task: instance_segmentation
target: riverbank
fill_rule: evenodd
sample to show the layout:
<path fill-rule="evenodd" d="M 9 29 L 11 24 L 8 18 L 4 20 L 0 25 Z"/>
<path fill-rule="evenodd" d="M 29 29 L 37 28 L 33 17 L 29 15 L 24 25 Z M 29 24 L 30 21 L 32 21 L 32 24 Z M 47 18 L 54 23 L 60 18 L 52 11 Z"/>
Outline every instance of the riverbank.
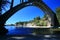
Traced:
<path fill-rule="evenodd" d="M 51 28 L 53 26 L 38 26 L 34 25 L 34 26 L 29 25 L 27 26 L 14 26 L 18 28 L 21 27 L 23 27 L 26 28 L 24 27 L 29 28 Z"/>

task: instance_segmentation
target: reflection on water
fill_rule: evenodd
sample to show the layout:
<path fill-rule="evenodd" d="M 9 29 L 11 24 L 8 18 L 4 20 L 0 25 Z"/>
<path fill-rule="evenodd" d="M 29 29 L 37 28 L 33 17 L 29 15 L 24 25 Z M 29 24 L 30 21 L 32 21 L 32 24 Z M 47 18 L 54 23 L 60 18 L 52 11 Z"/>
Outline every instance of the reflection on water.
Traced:
<path fill-rule="evenodd" d="M 9 32 L 6 34 L 11 35 L 27 35 L 32 33 L 33 32 L 33 28 L 25 28 L 19 27 L 21 28 L 17 28 L 14 26 L 5 26 L 6 30 L 7 28 Z M 53 36 L 49 35 L 41 35 L 36 37 L 34 36 L 30 36 L 32 37 L 23 36 L 26 37 L 21 40 L 28 40 L 28 39 L 31 40 L 60 40 L 60 35 L 51 35 Z M 12 38 L 16 40 L 17 40 L 17 37 L 13 36 L 15 37 L 9 38 L 12 39 Z M 20 40 L 19 38 L 21 37 L 18 37 L 19 40 Z"/>
<path fill-rule="evenodd" d="M 25 28 L 19 27 L 21 28 L 17 28 L 14 26 L 5 26 L 6 30 L 7 28 L 9 32 L 7 33 L 11 35 L 16 35 L 14 34 L 19 35 L 26 34 L 24 35 L 29 34 L 33 32 L 33 28 Z"/>
<path fill-rule="evenodd" d="M 8 31 L 14 30 L 16 27 L 14 26 L 5 26 L 6 29 L 8 29 Z"/>

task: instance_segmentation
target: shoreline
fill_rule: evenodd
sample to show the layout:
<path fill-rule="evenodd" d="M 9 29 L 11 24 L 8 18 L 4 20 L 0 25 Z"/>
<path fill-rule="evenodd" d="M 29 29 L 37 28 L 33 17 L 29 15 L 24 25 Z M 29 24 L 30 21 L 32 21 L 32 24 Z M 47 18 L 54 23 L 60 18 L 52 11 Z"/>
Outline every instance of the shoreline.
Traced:
<path fill-rule="evenodd" d="M 53 26 L 14 26 L 18 28 L 21 27 L 23 27 L 26 28 L 24 27 L 29 28 L 51 28 Z"/>

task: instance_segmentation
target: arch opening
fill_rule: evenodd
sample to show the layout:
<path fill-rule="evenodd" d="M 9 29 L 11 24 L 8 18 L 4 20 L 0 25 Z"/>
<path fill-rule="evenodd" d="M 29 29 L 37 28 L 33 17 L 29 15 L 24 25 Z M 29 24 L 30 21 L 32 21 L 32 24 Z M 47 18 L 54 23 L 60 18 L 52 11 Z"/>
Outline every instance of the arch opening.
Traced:
<path fill-rule="evenodd" d="M 15 16 L 19 18 L 19 17 L 22 17 L 22 16 L 20 16 L 22 13 L 21 13 L 21 10 L 23 10 L 22 12 L 26 10 L 23 10 L 23 9 L 27 8 L 27 7 L 23 8 L 23 9 L 19 10 L 17 13 L 14 14 L 14 15 L 12 15 L 13 18 L 12 19 L 16 17 L 13 17 L 13 16 L 18 14 L 19 16 Z M 10 30 L 14 30 L 15 29 L 15 26 L 8 26 L 6 27 L 10 33 Z M 32 8 L 32 9 L 37 8 L 40 11 L 40 9 L 38 7 L 34 6 L 34 8 Z M 34 16 L 34 13 L 36 12 L 36 13 L 38 13 L 38 11 L 35 11 L 35 12 L 32 11 L 33 12 L 33 16 Z M 27 14 L 29 14 L 29 12 L 27 13 L 27 10 L 25 14 L 27 13 Z M 42 15 L 41 13 L 38 14 L 39 17 L 39 14 L 40 14 L 40 16 Z M 31 9 L 31 7 L 30 8 L 28 11 L 30 11 L 31 12 L 30 9 Z M 26 16 L 28 17 L 31 17 L 26 15 L 24 17 Z M 14 19 L 14 21 L 19 19 Z M 20 11 L 20 13 L 18 14 L 19 11 Z M 9 19 L 13 22 L 10 18 Z M 42 10 L 41 11 L 43 12 Z M 19 22 L 19 21 L 16 21 Z M 8 20 L 7 20 L 9 22 Z M 11 24 L 11 25 L 13 25 Z M 29 7 L 29 6 L 28 7 Z M 24 14 L 24 13 L 23 14 Z M 23 18 L 22 18 L 23 19 Z M 42 27 L 43 28 L 43 27 Z M 9 29 L 8 28 L 9 28 Z M 16 31 L 16 30 L 15 30 Z M 19 31 L 20 31 L 20 30 Z M 23 32 L 23 31 L 22 31 Z"/>
<path fill-rule="evenodd" d="M 54 21 L 53 17 L 54 17 L 53 13 L 50 12 L 52 11 L 45 9 L 47 8 L 43 6 L 46 6 L 41 4 L 43 3 L 38 4 L 37 2 L 34 2 L 30 3 L 25 4 L 24 8 L 25 7 L 30 6 L 35 6 L 41 9 L 48 17 L 48 19 L 52 25 L 54 25 L 53 21 Z"/>
<path fill-rule="evenodd" d="M 34 6 L 34 5 L 30 5 L 30 7 L 34 7 L 40 10 L 39 11 L 42 11 L 43 13 L 41 14 L 41 13 L 39 13 L 40 18 L 41 17 L 42 20 L 43 15 L 46 15 L 46 13 L 44 13 L 44 11 L 39 8 L 40 7 Z M 46 24 L 47 27 L 51 27 L 51 23 L 50 23 L 51 22 L 51 18 L 50 21 L 48 20 L 49 16 L 47 15 L 47 17 L 48 17 L 47 20 L 44 19 L 45 21 L 48 21 L 49 25 L 47 26 L 47 24 Z M 29 6 L 26 7 L 18 11 L 17 13 L 14 14 L 14 15 L 16 14 L 17 16 L 18 12 L 20 11 L 21 13 L 20 14 L 24 14 L 21 12 L 21 10 L 23 10 L 23 12 L 25 12 L 23 9 L 25 9 L 26 8 L 29 7 Z M 35 13 L 37 10 L 36 11 L 32 11 L 30 10 L 30 11 L 33 12 L 33 14 Z M 26 13 L 30 13 L 26 11 Z M 38 15 L 38 14 L 35 14 Z M 33 10 L 33 9 L 32 9 Z M 38 12 L 37 13 L 38 13 Z M 13 15 L 12 15 L 13 16 Z M 27 15 L 26 15 L 27 16 Z M 33 15 L 34 16 L 34 15 Z M 22 16 L 21 17 L 22 17 Z M 37 16 L 38 17 L 38 16 Z M 41 17 L 42 16 L 42 17 Z M 13 18 L 12 18 L 13 19 Z M 28 19 L 29 19 L 29 18 Z M 7 20 L 8 21 L 8 20 Z M 42 26 L 43 26 L 43 25 Z"/>

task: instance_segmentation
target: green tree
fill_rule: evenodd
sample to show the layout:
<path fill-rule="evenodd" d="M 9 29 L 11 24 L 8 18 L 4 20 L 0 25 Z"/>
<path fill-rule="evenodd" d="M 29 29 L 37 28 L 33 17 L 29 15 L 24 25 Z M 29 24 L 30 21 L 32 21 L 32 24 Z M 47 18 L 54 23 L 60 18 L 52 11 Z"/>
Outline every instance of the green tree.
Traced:
<path fill-rule="evenodd" d="M 43 18 L 46 18 L 46 14 L 45 14 Z"/>
<path fill-rule="evenodd" d="M 16 22 L 17 27 L 18 25 L 22 25 L 23 27 L 24 23 L 26 24 L 26 22 L 20 22 Z"/>
<path fill-rule="evenodd" d="M 41 20 L 40 16 L 36 16 L 38 17 L 35 17 L 33 21 L 34 21 L 34 23 L 38 26 L 40 26 L 40 18 Z"/>
<path fill-rule="evenodd" d="M 34 18 L 34 20 L 40 20 L 41 19 L 40 16 L 36 16 L 38 17 Z"/>
<path fill-rule="evenodd" d="M 59 6 L 56 10 L 56 15 L 58 19 L 60 25 L 60 8 Z"/>
<path fill-rule="evenodd" d="M 34 22 L 38 23 L 41 18 L 39 17 L 41 16 L 38 16 L 34 18 Z"/>

